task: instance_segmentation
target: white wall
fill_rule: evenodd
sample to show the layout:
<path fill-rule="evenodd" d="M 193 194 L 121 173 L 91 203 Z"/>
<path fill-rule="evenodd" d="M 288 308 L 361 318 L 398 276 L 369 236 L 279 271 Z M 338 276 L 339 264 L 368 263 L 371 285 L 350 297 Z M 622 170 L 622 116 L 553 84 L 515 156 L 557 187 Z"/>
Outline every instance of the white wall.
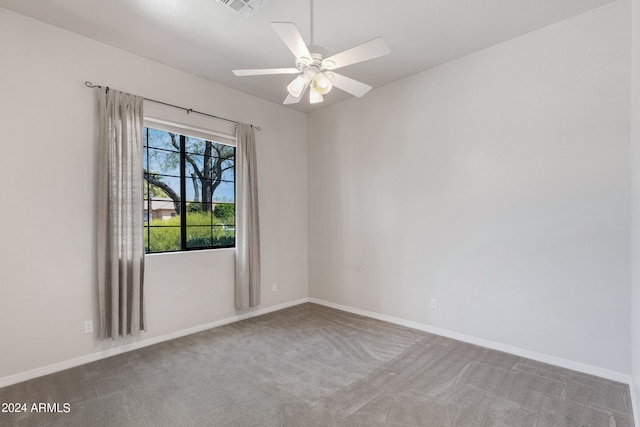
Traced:
<path fill-rule="evenodd" d="M 262 236 L 262 307 L 266 308 L 308 297 L 307 238 L 307 116 L 279 106 L 39 22 L 0 8 L 0 120 L 2 127 L 0 163 L 2 242 L 0 246 L 0 379 L 59 362 L 194 327 L 236 315 L 233 294 L 233 250 L 220 250 L 147 256 L 146 279 L 148 332 L 135 339 L 98 342 L 93 335 L 84 335 L 83 320 L 96 320 L 96 263 L 95 259 L 97 92 L 82 86 L 87 81 L 263 127 L 257 135 Z M 280 287 L 275 294 L 270 288 L 275 281 Z"/>
<path fill-rule="evenodd" d="M 373 91 L 361 99 L 354 99 L 311 114 L 309 119 L 310 151 L 310 297 L 407 320 L 559 358 L 626 374 L 630 372 L 629 266 L 630 204 L 629 129 L 629 3 L 621 0 Z M 430 297 L 439 299 L 439 309 L 429 310 Z"/>
<path fill-rule="evenodd" d="M 632 189 L 631 197 L 632 203 L 632 247 L 631 266 L 632 270 L 631 293 L 631 339 L 632 375 L 635 388 L 635 405 L 636 411 L 640 410 L 640 0 L 632 0 L 632 50 L 631 55 L 632 59 L 631 104 L 631 153 Z"/>

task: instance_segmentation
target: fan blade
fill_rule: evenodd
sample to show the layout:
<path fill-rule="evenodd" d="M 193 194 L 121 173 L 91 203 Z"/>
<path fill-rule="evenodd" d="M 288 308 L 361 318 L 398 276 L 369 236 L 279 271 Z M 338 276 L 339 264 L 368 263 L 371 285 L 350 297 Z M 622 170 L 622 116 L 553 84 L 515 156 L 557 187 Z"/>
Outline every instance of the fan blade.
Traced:
<path fill-rule="evenodd" d="M 283 103 L 284 105 L 295 104 L 299 103 L 302 98 L 302 93 L 301 96 L 296 98 L 289 94 Z"/>
<path fill-rule="evenodd" d="M 300 72 L 297 68 L 269 68 L 267 69 L 253 69 L 233 70 L 233 73 L 237 76 L 254 76 L 263 75 L 286 74 L 296 74 Z"/>
<path fill-rule="evenodd" d="M 334 86 L 347 92 L 357 97 L 361 97 L 365 95 L 368 91 L 372 89 L 372 86 L 363 83 L 337 73 L 332 73 L 333 77 L 330 79 L 333 85 Z"/>
<path fill-rule="evenodd" d="M 311 55 L 302 37 L 295 24 L 288 22 L 272 22 L 271 25 L 278 35 L 291 51 L 297 59 L 305 57 L 310 59 Z"/>
<path fill-rule="evenodd" d="M 359 62 L 365 61 L 386 55 L 390 53 L 390 49 L 382 38 L 379 37 L 332 56 L 323 60 L 323 65 L 330 61 L 334 63 L 335 65 L 331 67 L 327 67 L 327 69 L 336 69 Z"/>
<path fill-rule="evenodd" d="M 295 104 L 299 103 L 306 92 L 310 84 L 310 81 L 305 84 L 305 85 L 302 91 L 301 92 L 299 97 L 295 97 L 290 94 L 287 97 L 284 101 L 283 104 L 287 105 L 290 104 Z"/>

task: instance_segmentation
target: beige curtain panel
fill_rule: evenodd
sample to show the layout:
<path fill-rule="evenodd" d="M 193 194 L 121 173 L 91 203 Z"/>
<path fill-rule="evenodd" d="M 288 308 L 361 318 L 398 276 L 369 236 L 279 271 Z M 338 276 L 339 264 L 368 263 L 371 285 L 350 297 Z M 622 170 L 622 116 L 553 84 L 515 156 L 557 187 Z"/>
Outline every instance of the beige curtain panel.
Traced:
<path fill-rule="evenodd" d="M 235 303 L 237 309 L 246 309 L 258 306 L 260 302 L 260 241 L 258 197 L 257 167 L 254 129 L 251 125 L 238 123 L 236 130 L 236 231 L 235 266 Z"/>
<path fill-rule="evenodd" d="M 98 199 L 98 280 L 100 327 L 100 339 L 110 337 L 114 340 L 121 336 L 136 335 L 145 329 L 144 297 L 143 286 L 144 261 L 143 222 L 143 98 L 105 88 L 99 88 L 99 158 Z"/>

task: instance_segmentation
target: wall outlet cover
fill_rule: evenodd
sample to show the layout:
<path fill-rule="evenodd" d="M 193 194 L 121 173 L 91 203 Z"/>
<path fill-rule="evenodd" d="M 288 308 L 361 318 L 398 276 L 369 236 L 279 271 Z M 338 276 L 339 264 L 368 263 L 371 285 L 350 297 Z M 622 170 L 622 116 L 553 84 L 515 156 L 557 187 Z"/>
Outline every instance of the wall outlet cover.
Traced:
<path fill-rule="evenodd" d="M 91 320 L 89 320 L 84 322 L 84 328 L 85 334 L 88 334 L 93 332 L 93 321 Z"/>

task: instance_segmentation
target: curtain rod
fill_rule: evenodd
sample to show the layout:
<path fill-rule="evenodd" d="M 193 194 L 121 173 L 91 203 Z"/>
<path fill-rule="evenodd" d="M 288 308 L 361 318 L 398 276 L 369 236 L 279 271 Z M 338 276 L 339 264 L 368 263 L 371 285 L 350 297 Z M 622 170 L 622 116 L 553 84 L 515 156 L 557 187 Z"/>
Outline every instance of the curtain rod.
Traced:
<path fill-rule="evenodd" d="M 233 123 L 238 124 L 239 122 L 233 120 L 218 116 L 198 111 L 192 109 L 179 106 L 172 104 L 143 97 L 144 100 L 155 103 L 179 109 L 186 111 L 187 114 L 194 113 L 213 118 L 222 120 Z M 99 85 L 95 85 L 89 81 L 85 81 L 84 83 L 86 87 L 91 88 L 103 88 Z M 258 126 L 250 125 L 254 128 L 259 131 L 262 129 Z M 109 88 L 107 85 L 106 89 L 108 92 Z"/>

